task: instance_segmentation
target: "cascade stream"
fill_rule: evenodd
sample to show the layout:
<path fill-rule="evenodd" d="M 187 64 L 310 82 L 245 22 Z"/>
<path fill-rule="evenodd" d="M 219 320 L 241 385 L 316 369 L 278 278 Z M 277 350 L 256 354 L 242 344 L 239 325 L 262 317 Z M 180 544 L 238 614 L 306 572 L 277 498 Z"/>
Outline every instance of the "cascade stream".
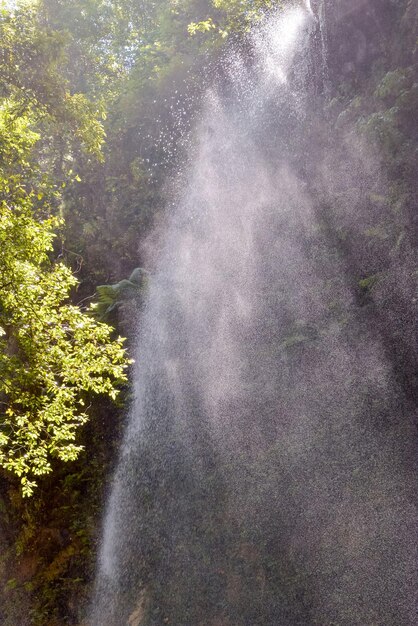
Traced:
<path fill-rule="evenodd" d="M 367 198 L 385 185 L 385 174 L 373 152 L 355 133 L 338 135 L 321 113 L 312 75 L 321 76 L 324 91 L 328 80 L 324 5 L 310 7 L 310 3 L 296 3 L 293 8 L 267 16 L 249 36 L 250 55 L 233 46 L 223 61 L 222 78 L 207 91 L 199 120 L 189 140 L 189 156 L 169 190 L 167 226 L 139 322 L 135 371 L 135 397 L 105 512 L 96 586 L 87 623 L 95 626 L 407 626 L 415 623 L 414 589 L 416 580 L 415 537 L 417 487 L 411 471 L 416 453 L 411 404 L 387 354 L 386 345 L 367 312 L 352 276 L 356 260 L 344 253 L 344 233 L 370 228 Z"/>

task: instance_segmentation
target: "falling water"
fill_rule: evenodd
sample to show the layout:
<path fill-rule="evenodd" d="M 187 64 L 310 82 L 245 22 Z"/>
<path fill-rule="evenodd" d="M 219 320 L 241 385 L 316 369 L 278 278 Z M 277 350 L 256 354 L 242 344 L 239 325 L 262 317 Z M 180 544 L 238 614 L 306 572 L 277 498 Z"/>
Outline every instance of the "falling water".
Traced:
<path fill-rule="evenodd" d="M 410 474 L 414 450 L 409 408 L 375 328 L 365 319 L 352 284 L 347 259 L 341 253 L 327 211 L 337 197 L 342 228 L 362 229 L 364 194 L 385 181 L 374 158 L 355 136 L 335 139 L 316 110 L 308 86 L 310 41 L 318 27 L 309 4 L 267 17 L 251 36 L 252 62 L 233 49 L 225 61 L 222 82 L 208 91 L 189 151 L 189 160 L 172 186 L 169 222 L 139 324 L 134 403 L 106 510 L 96 587 L 89 623 L 95 626 L 287 626 L 332 625 L 347 626 L 412 626 L 414 622 L 413 585 L 417 570 L 414 558 L 415 486 Z"/>

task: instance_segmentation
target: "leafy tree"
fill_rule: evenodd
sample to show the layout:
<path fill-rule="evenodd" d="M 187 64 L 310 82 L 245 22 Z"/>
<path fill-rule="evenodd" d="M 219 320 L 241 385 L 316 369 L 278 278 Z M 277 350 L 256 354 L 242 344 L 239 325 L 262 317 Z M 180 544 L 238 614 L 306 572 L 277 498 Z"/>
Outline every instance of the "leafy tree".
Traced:
<path fill-rule="evenodd" d="M 251 25 L 260 18 L 265 11 L 272 7 L 277 7 L 285 3 L 275 0 L 212 0 L 210 16 L 206 19 L 199 22 L 191 22 L 188 28 L 189 34 L 194 35 L 199 32 L 206 35 L 211 34 L 213 39 L 224 39 L 230 34 L 236 34 L 248 30 Z"/>
<path fill-rule="evenodd" d="M 0 203 L 0 320 L 1 324 L 0 387 L 3 408 L 0 429 L 0 465 L 20 476 L 24 494 L 30 495 L 36 483 L 30 478 L 51 472 L 51 458 L 56 457 L 64 461 L 73 460 L 78 456 L 81 448 L 74 443 L 78 427 L 86 422 L 87 416 L 85 409 L 86 392 L 103 393 L 116 397 L 115 384 L 125 380 L 126 361 L 121 339 L 111 341 L 111 328 L 96 321 L 78 308 L 66 302 L 71 288 L 76 282 L 69 269 L 61 263 L 50 263 L 48 253 L 52 248 L 54 220 L 38 222 L 32 218 L 31 195 L 15 189 L 15 201 L 13 205 L 4 200 Z"/>
<path fill-rule="evenodd" d="M 31 495 L 36 485 L 36 477 L 52 472 L 53 458 L 68 461 L 77 458 L 81 449 L 76 440 L 78 428 L 86 422 L 90 394 L 102 393 L 115 398 L 118 384 L 126 380 L 127 361 L 122 339 L 112 340 L 112 328 L 97 321 L 70 301 L 70 295 L 77 282 L 68 267 L 54 259 L 54 240 L 63 223 L 56 210 L 61 201 L 61 192 L 72 172 L 70 167 L 55 169 L 58 152 L 42 143 L 41 131 L 51 134 L 68 160 L 73 146 L 87 153 L 98 153 L 101 139 L 100 122 L 93 116 L 89 101 L 59 86 L 50 41 L 42 40 L 40 32 L 31 28 L 30 12 L 3 13 L 0 20 L 0 32 L 4 34 L 1 52 L 9 61 L 1 66 L 0 113 L 0 286 L 0 466 L 20 477 L 23 495 Z M 31 76 L 23 62 L 42 49 L 45 53 L 37 57 L 39 79 L 31 83 Z M 7 73 L 13 63 L 14 72 Z"/>

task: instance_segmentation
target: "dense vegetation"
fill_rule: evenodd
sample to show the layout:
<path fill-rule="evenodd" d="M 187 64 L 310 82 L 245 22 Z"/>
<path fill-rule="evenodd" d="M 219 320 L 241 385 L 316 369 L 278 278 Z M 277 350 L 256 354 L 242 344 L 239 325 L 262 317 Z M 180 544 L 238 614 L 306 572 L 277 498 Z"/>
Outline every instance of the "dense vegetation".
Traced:
<path fill-rule="evenodd" d="M 79 624 L 91 581 L 105 480 L 112 466 L 130 391 L 126 386 L 115 407 L 105 396 L 115 397 L 126 376 L 127 359 L 118 335 L 134 336 L 133 318 L 153 267 L 144 267 L 144 248 L 158 248 L 158 230 L 164 220 L 164 184 L 182 157 L 182 137 L 192 125 L 206 83 L 210 82 L 225 47 L 244 38 L 246 29 L 262 8 L 287 2 L 212 0 L 147 1 L 127 0 L 41 0 L 17 3 L 17 9 L 4 3 L 0 13 L 0 318 L 1 417 L 0 422 L 0 583 L 3 587 L 0 620 L 4 626 Z M 376 327 L 388 328 L 382 309 L 391 313 L 391 332 L 385 334 L 385 347 L 411 402 L 418 396 L 415 303 L 408 297 L 416 288 L 416 274 L 404 270 L 413 266 L 418 232 L 414 162 L 416 147 L 414 116 L 418 103 L 416 68 L 417 9 L 413 0 L 370 0 L 367 26 L 360 13 L 339 11 L 341 2 L 329 3 L 329 85 L 312 85 L 314 107 L 323 110 L 338 136 L 354 126 L 380 153 L 387 177 L 382 192 L 369 197 L 378 219 L 365 228 L 362 240 L 350 246 L 350 222 L 343 199 L 323 221 L 352 270 L 353 288 L 360 303 L 373 311 Z M 300 329 L 281 339 L 286 350 L 306 340 Z M 237 553 L 244 561 L 254 558 L 238 546 Z M 369 33 L 373 45 L 364 44 L 364 31 Z M 22 499 L 36 488 L 31 500 Z M 309 155 L 309 144 L 299 149 Z M 208 541 L 216 540 L 208 529 Z"/>

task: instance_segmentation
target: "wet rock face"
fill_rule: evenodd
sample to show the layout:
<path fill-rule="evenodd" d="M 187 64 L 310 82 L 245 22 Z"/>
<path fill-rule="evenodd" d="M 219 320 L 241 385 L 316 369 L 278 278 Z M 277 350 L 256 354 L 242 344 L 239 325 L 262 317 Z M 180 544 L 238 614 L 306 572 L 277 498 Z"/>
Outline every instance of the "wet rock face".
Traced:
<path fill-rule="evenodd" d="M 355 77 L 357 81 L 365 77 L 373 64 L 383 60 L 387 52 L 387 41 L 393 29 L 393 24 L 399 21 L 399 17 L 408 9 L 408 2 L 395 2 L 391 0 L 338 0 L 324 0 L 323 9 L 327 25 L 327 38 L 329 71 L 331 80 L 335 85 L 343 78 Z M 317 0 L 316 5 L 321 3 Z"/>

